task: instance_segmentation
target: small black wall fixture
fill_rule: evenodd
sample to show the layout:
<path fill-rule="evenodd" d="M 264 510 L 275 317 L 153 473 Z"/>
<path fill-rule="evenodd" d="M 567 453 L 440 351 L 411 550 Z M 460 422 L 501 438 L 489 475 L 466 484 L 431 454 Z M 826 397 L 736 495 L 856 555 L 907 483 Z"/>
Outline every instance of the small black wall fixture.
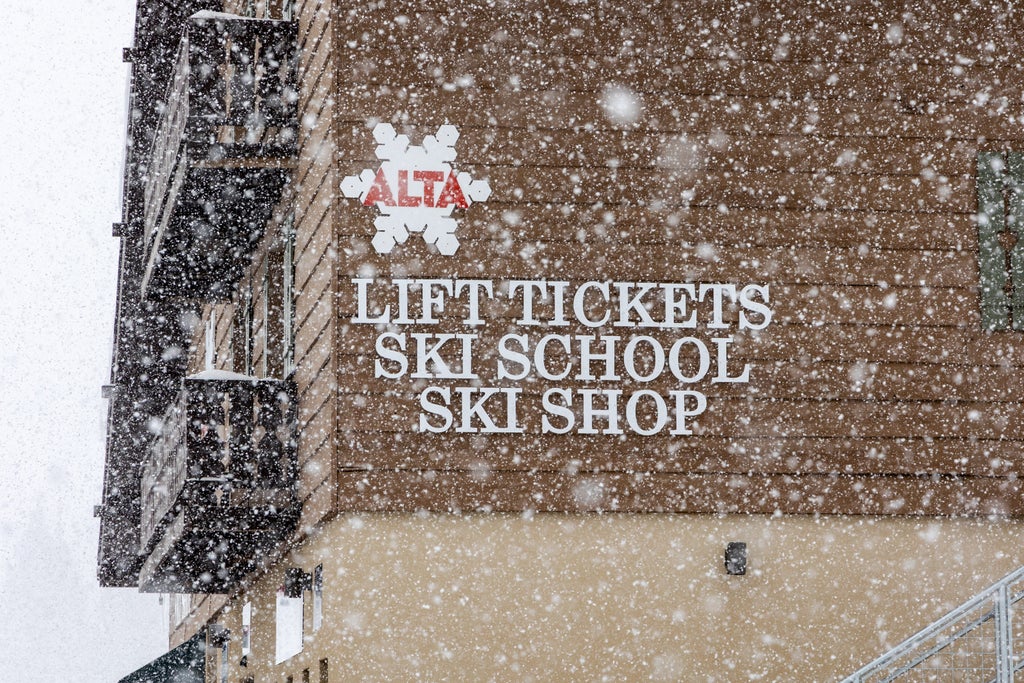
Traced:
<path fill-rule="evenodd" d="M 289 598 L 297 598 L 302 597 L 302 592 L 312 590 L 312 575 L 299 568 L 288 568 L 285 573 L 284 590 L 285 596 Z"/>
<path fill-rule="evenodd" d="M 747 546 L 745 542 L 729 542 L 725 551 L 725 567 L 727 575 L 744 575 L 746 572 L 747 558 Z"/>

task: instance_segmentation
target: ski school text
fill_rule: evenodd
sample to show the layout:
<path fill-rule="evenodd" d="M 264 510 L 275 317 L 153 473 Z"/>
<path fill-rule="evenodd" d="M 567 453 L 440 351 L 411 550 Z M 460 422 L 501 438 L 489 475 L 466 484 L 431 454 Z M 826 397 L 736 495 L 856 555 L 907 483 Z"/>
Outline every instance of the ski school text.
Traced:
<path fill-rule="evenodd" d="M 736 332 L 764 330 L 773 320 L 768 284 L 587 282 L 525 280 L 353 278 L 357 311 L 351 323 L 377 327 L 373 370 L 375 379 L 414 382 L 419 395 L 418 430 L 433 433 L 525 433 L 528 426 L 544 435 L 566 433 L 651 436 L 666 431 L 672 435 L 692 435 L 691 419 L 707 411 L 707 396 L 694 386 L 703 383 L 749 383 L 751 366 L 729 361 Z M 520 382 L 536 388 L 538 380 L 546 383 L 539 397 L 525 397 Z M 539 420 L 523 421 L 523 405 L 537 406 Z M 501 327 L 502 334 L 488 334 L 487 323 Z M 446 331 L 459 323 L 466 331 Z M 446 332 L 429 330 L 444 323 Z M 549 386 L 564 382 L 575 386 Z"/>

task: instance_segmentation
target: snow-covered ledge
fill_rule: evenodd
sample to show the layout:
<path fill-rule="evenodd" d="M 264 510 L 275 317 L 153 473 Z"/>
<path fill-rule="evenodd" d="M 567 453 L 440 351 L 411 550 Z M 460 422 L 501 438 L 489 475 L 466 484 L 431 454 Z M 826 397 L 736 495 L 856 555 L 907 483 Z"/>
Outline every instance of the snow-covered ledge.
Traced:
<path fill-rule="evenodd" d="M 260 381 L 258 377 L 220 369 L 209 369 L 187 376 L 186 379 L 193 380 L 202 380 L 223 381 L 227 380 L 236 381 L 246 381 L 255 382 Z"/>

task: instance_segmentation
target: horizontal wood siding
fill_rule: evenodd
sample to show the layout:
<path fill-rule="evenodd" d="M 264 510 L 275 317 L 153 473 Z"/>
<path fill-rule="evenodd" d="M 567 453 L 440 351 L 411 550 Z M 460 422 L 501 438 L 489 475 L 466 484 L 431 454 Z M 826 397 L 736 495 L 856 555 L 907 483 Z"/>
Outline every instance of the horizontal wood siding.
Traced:
<path fill-rule="evenodd" d="M 445 123 L 460 129 L 453 168 L 490 182 L 488 201 L 455 211 L 459 249 L 449 258 L 414 234 L 383 256 L 371 246 L 378 210 L 353 199 L 338 200 L 336 306 L 318 299 L 300 303 L 301 345 L 314 360 L 319 337 L 335 328 L 339 506 L 355 510 L 601 510 L 791 513 L 1024 515 L 1019 474 L 1024 473 L 1024 338 L 1019 332 L 983 332 L 979 304 L 976 168 L 978 152 L 1024 149 L 1024 78 L 1019 63 L 1024 11 L 943 1 L 929 4 L 825 3 L 808 12 L 805 3 L 528 2 L 497 8 L 397 1 L 382 7 L 340 3 L 333 16 L 336 178 L 306 203 L 329 202 L 342 178 L 379 167 L 372 130 L 377 121 L 389 122 L 415 146 Z M 735 305 L 723 311 L 731 371 L 749 367 L 750 383 L 683 383 L 666 374 L 651 382 L 577 380 L 579 357 L 553 355 L 551 365 L 571 371 L 566 380 L 501 381 L 495 375 L 497 341 L 507 334 L 650 337 L 668 346 L 681 336 L 714 337 L 709 309 L 697 304 L 696 330 L 522 325 L 519 308 L 504 295 L 509 280 L 564 280 L 571 291 L 586 281 L 769 284 L 773 322 L 764 330 L 738 330 Z M 691 421 L 692 435 L 541 434 L 542 396 L 550 387 L 658 392 L 697 389 L 707 395 L 708 410 Z M 475 278 L 495 281 L 496 297 L 481 304 L 482 327 L 466 326 L 464 300 L 449 300 L 436 325 L 357 325 L 354 278 L 371 278 L 376 304 L 397 306 L 392 278 Z M 427 385 L 521 388 L 517 406 L 523 434 L 422 433 L 420 393 Z M 386 379 L 375 375 L 375 342 L 381 333 L 475 334 L 474 380 Z M 326 259 L 327 238 L 310 231 L 308 263 Z M 307 287 L 326 293 L 327 279 L 311 275 Z M 584 309 L 600 314 L 603 305 L 588 299 Z M 550 302 L 540 302 L 537 315 L 552 315 Z M 327 310 L 338 327 L 324 326 Z"/>
<path fill-rule="evenodd" d="M 443 500 L 450 510 L 508 511 L 513 510 L 559 511 L 748 513 L 908 515 L 944 515 L 956 510 L 959 515 L 1022 515 L 1016 483 L 1003 478 L 883 476 L 861 477 L 837 474 L 770 475 L 759 473 L 735 475 L 688 473 L 590 473 L 511 470 L 494 472 L 492 476 L 473 470 L 416 471 L 403 469 L 375 473 L 345 472 L 340 475 L 340 507 L 359 510 L 436 509 Z"/>

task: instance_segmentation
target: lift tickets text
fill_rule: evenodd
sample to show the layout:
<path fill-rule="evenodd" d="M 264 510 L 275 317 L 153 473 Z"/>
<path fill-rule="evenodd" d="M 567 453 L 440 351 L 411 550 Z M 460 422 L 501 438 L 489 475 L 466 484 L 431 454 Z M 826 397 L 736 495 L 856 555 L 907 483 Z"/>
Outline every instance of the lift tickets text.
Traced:
<path fill-rule="evenodd" d="M 738 332 L 764 330 L 773 320 L 768 284 L 668 283 L 593 281 L 578 283 L 543 280 L 430 279 L 353 279 L 356 312 L 351 324 L 373 326 L 376 332 L 373 371 L 374 381 L 403 382 L 394 389 L 418 393 L 420 432 L 584 434 L 692 435 L 692 421 L 707 410 L 706 384 L 749 382 L 750 365 L 729 359 Z"/>

